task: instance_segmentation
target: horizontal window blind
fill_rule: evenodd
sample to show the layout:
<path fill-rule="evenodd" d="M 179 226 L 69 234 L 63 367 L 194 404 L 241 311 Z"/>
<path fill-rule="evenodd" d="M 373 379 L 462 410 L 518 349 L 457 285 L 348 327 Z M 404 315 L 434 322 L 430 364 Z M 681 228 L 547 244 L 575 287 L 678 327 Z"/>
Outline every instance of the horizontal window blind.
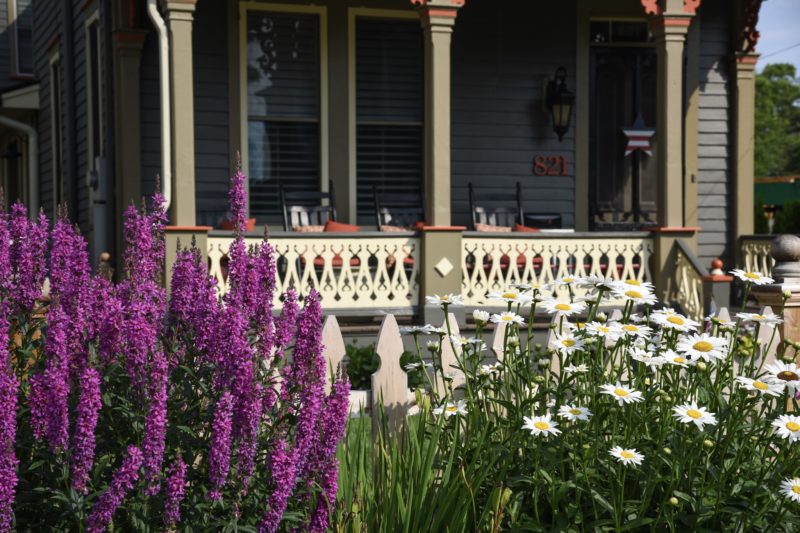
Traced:
<path fill-rule="evenodd" d="M 281 183 L 286 190 L 320 190 L 320 18 L 313 14 L 253 10 L 247 12 L 247 64 L 248 154 L 251 215 L 263 222 L 277 222 L 282 218 L 278 188 Z"/>
<path fill-rule="evenodd" d="M 423 183 L 423 124 L 424 102 L 423 42 L 419 22 L 415 20 L 373 18 L 356 18 L 356 101 L 357 207 L 359 223 L 364 224 L 374 223 L 374 210 L 373 191 L 376 187 L 382 202 L 390 206 L 392 195 L 421 194 Z"/>

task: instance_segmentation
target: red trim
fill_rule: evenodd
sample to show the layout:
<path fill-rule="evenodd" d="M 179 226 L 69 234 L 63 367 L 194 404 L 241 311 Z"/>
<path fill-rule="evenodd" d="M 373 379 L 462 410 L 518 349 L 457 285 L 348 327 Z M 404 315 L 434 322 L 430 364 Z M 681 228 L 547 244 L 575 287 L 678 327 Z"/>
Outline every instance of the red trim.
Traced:
<path fill-rule="evenodd" d="M 462 232 L 468 229 L 464 226 L 423 226 L 422 231 L 444 232 L 448 231 L 457 232 Z"/>
<path fill-rule="evenodd" d="M 641 0 L 641 3 L 646 15 L 661 15 L 661 8 L 658 4 L 658 0 Z"/>
<path fill-rule="evenodd" d="M 713 282 L 717 283 L 726 282 L 732 282 L 734 278 L 733 276 L 723 275 L 710 275 L 706 276 L 703 276 L 703 281 Z"/>
<path fill-rule="evenodd" d="M 660 227 L 652 228 L 649 230 L 653 233 L 693 233 L 698 232 L 702 230 L 702 228 L 698 226 L 691 227 Z"/>
<path fill-rule="evenodd" d="M 429 0 L 411 0 L 411 3 L 415 5 L 424 7 L 428 5 Z M 465 4 L 466 0 L 449 0 L 452 5 L 460 8 Z"/>
<path fill-rule="evenodd" d="M 210 226 L 166 226 L 165 230 L 169 232 L 200 232 L 204 231 L 206 232 L 210 231 L 214 228 Z"/>
<path fill-rule="evenodd" d="M 112 40 L 119 42 L 143 42 L 145 38 L 146 33 L 140 30 L 130 31 L 121 30 L 117 30 L 112 33 Z"/>
<path fill-rule="evenodd" d="M 689 27 L 691 23 L 691 18 L 684 16 L 674 16 L 664 15 L 664 16 L 652 19 L 650 23 L 651 28 L 666 27 Z"/>
<path fill-rule="evenodd" d="M 683 0 L 683 12 L 694 15 L 699 7 L 701 3 L 701 0 Z"/>
<path fill-rule="evenodd" d="M 423 8 L 422 15 L 426 17 L 437 17 L 452 18 L 456 18 L 457 14 L 457 8 L 431 8 L 427 7 Z"/>
<path fill-rule="evenodd" d="M 758 62 L 759 56 L 754 54 L 753 55 L 747 54 L 749 55 L 736 55 L 736 63 L 743 64 L 749 64 L 754 65 Z"/>
<path fill-rule="evenodd" d="M 9 79 L 24 81 L 36 80 L 35 75 L 31 74 L 13 74 L 9 76 Z"/>

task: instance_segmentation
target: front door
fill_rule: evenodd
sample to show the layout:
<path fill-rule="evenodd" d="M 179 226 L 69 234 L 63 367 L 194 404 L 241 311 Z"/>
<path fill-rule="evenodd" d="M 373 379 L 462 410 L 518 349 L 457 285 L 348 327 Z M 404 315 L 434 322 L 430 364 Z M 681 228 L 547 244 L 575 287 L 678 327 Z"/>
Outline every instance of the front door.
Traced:
<path fill-rule="evenodd" d="M 654 128 L 656 117 L 656 53 L 652 46 L 617 46 L 596 44 L 591 47 L 590 148 L 590 202 L 592 230 L 631 230 L 654 225 L 657 221 L 657 178 L 655 137 L 650 138 L 651 156 L 641 149 L 630 151 L 629 138 L 622 130 L 634 127 Z"/>

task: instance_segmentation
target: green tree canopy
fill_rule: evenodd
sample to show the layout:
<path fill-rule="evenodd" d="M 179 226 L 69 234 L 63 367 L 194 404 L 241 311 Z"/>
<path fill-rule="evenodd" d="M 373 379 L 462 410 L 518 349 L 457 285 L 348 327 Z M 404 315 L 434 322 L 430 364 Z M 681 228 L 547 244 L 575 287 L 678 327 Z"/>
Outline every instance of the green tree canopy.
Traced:
<path fill-rule="evenodd" d="M 785 175 L 791 173 L 800 172 L 800 84 L 796 78 L 796 67 L 790 64 L 779 63 L 767 65 L 756 79 L 755 140 L 755 169 L 756 177 Z"/>

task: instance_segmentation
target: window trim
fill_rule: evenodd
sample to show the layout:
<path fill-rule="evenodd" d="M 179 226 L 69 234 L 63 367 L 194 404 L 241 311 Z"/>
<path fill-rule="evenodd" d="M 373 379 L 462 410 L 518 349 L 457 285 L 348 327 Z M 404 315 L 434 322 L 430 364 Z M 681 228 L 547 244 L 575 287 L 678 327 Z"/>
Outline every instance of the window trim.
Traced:
<path fill-rule="evenodd" d="M 50 109 L 51 151 L 52 194 L 53 204 L 53 219 L 57 219 L 58 205 L 63 199 L 63 129 L 62 116 L 63 102 L 60 94 L 63 88 L 63 81 L 60 70 L 61 66 L 61 58 L 60 53 L 57 49 L 51 55 L 48 62 L 49 104 Z M 56 93 L 53 89 L 54 69 L 56 69 L 58 80 L 58 100 L 56 100 Z M 55 119 L 57 112 L 58 120 Z"/>
<path fill-rule="evenodd" d="M 349 171 L 348 182 L 348 205 L 350 205 L 350 223 L 356 224 L 358 211 L 357 198 L 357 126 L 356 63 L 356 26 L 358 18 L 375 18 L 384 19 L 419 20 L 419 15 L 417 11 L 411 9 L 407 10 L 355 7 L 349 7 L 348 12 L 347 36 L 348 70 L 348 167 Z M 425 117 L 423 113 L 422 128 L 422 139 L 423 147 L 426 146 L 427 129 L 425 123 Z M 427 106 L 427 102 L 423 102 L 423 110 Z M 423 178 L 423 188 L 426 182 Z M 423 166 L 425 157 L 423 152 Z M 423 100 L 425 100 L 425 96 L 423 92 Z"/>
<path fill-rule="evenodd" d="M 98 85 L 102 85 L 103 74 L 102 61 L 102 47 L 100 41 L 101 34 L 99 9 L 95 6 L 92 13 L 87 17 L 84 23 L 84 35 L 85 41 L 84 54 L 86 82 L 87 136 L 87 172 L 96 171 L 95 164 L 95 158 L 103 154 L 104 150 L 104 139 L 102 133 L 102 126 L 104 117 L 102 100 L 103 94 L 99 87 L 94 87 L 92 81 L 93 75 L 90 46 L 90 31 L 97 31 L 97 66 L 98 70 L 97 77 Z M 95 95 L 96 89 L 98 101 L 97 109 L 98 113 L 97 122 L 101 130 L 98 136 L 99 146 L 94 146 L 93 140 L 94 136 L 94 115 L 91 102 Z M 92 28 L 96 23 L 96 28 Z"/>
<path fill-rule="evenodd" d="M 240 148 L 242 171 L 249 176 L 249 149 L 248 126 L 249 115 L 247 93 L 247 17 L 248 11 L 270 11 L 283 13 L 314 14 L 319 17 L 320 69 L 320 99 L 319 117 L 320 139 L 319 155 L 320 161 L 320 190 L 328 193 L 329 185 L 329 171 L 328 92 L 328 48 L 327 7 L 273 3 L 266 3 L 250 1 L 240 3 L 239 12 L 239 68 Z M 249 179 L 245 183 L 248 194 L 247 210 L 250 214 L 249 189 Z"/>
<path fill-rule="evenodd" d="M 19 43 L 17 19 L 17 0 L 7 0 L 7 16 L 8 28 L 12 29 L 9 33 L 9 53 L 10 75 L 12 79 L 30 80 L 35 78 L 34 71 L 28 72 L 22 72 L 19 68 Z"/>

